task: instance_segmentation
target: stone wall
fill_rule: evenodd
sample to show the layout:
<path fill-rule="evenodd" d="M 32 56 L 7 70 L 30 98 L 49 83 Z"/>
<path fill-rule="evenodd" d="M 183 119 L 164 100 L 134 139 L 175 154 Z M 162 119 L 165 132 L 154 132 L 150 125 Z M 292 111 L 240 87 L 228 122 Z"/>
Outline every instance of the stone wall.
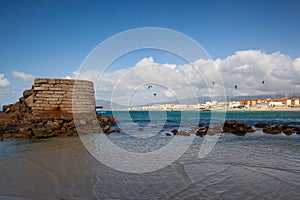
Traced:
<path fill-rule="evenodd" d="M 64 111 L 67 113 L 79 113 L 90 112 L 95 110 L 95 103 L 94 90 L 93 83 L 88 81 L 80 80 L 58 79 L 54 79 L 38 78 L 34 80 L 34 84 L 31 92 L 26 91 L 30 96 L 26 97 L 26 95 L 24 95 L 27 101 L 27 105 L 31 107 L 33 113 L 38 113 L 46 111 Z"/>

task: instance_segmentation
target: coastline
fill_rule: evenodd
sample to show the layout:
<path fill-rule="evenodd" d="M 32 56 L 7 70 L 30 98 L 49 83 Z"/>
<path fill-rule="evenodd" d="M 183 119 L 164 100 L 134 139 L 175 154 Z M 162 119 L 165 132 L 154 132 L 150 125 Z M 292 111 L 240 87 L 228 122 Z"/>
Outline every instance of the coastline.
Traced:
<path fill-rule="evenodd" d="M 174 110 L 166 109 L 152 109 L 134 108 L 135 109 L 129 108 L 131 109 L 123 108 L 104 108 L 100 110 L 97 110 L 98 113 L 109 111 L 202 111 L 200 112 L 207 111 L 242 111 L 240 112 L 245 111 L 285 111 L 298 112 L 300 111 L 300 107 L 298 108 L 292 108 L 288 107 L 290 108 L 242 108 L 244 109 L 236 108 L 231 108 L 213 109 L 214 108 L 208 109 L 172 109 Z"/>

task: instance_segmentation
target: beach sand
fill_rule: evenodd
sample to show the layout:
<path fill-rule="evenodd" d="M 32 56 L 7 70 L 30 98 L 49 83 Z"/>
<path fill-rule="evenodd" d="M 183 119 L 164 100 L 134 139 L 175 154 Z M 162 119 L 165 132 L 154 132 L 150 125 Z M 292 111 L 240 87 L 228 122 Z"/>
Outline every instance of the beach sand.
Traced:
<path fill-rule="evenodd" d="M 1 172 L 0 185 L 0 199 L 112 199 L 124 199 L 140 198 L 138 199 L 148 198 L 152 196 L 162 197 L 166 197 L 185 187 L 190 181 L 186 174 L 181 173 L 181 167 L 175 166 L 151 173 L 143 174 L 133 174 L 117 171 L 102 164 L 90 155 L 85 148 L 78 137 L 73 137 L 69 138 L 54 138 L 39 142 L 26 144 L 25 150 L 14 155 L 4 156 L 0 157 L 0 168 Z M 160 183 L 156 185 L 152 183 Z M 165 188 L 160 187 L 165 185 Z"/>
<path fill-rule="evenodd" d="M 288 137 L 284 136 L 266 136 L 262 134 L 250 134 L 242 138 L 231 135 L 220 137 L 220 141 L 205 159 L 198 159 L 198 151 L 202 138 L 198 137 L 184 156 L 170 165 L 160 170 L 142 174 L 134 174 L 117 171 L 102 164 L 89 154 L 78 137 L 62 138 L 54 138 L 32 143 L 21 140 L 5 140 L 0 144 L 10 143 L 4 148 L 12 148 L 16 153 L 5 153 L 8 149 L 0 149 L 2 153 L 0 160 L 0 199 L 113 199 L 225 199 L 244 199 L 245 197 L 263 199 L 298 199 L 300 193 L 299 186 L 299 139 L 296 135 Z"/>
<path fill-rule="evenodd" d="M 85 150 L 79 138 L 74 137 L 72 138 L 56 138 L 35 143 L 27 144 L 25 151 L 13 156 L 0 157 L 0 162 L 1 175 L 0 184 L 0 193 L 4 200 L 6 196 L 38 199 L 60 199 L 93 198 L 92 188 L 95 181 L 94 177 L 96 173 L 96 167 L 98 162 Z"/>

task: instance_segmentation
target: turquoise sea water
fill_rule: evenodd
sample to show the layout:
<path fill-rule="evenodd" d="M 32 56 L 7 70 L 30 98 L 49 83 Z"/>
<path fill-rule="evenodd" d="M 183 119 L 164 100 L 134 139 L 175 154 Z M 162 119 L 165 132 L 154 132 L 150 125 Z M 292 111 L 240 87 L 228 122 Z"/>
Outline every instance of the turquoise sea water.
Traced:
<path fill-rule="evenodd" d="M 146 173 L 130 173 L 114 169 L 99 162 L 97 172 L 93 178 L 94 182 L 92 190 L 95 199 L 299 199 L 300 193 L 300 135 L 287 136 L 283 134 L 275 135 L 265 134 L 259 129 L 254 133 L 249 133 L 242 137 L 229 134 L 223 134 L 219 137 L 211 151 L 203 158 L 199 158 L 199 152 L 206 137 L 195 137 L 183 155 L 164 168 Z M 172 136 L 168 137 L 165 134 L 176 128 L 180 130 L 193 131 L 199 123 L 206 125 L 210 124 L 212 112 L 169 112 L 155 111 L 151 112 L 141 111 L 126 112 L 122 111 L 108 111 L 100 114 L 105 115 L 115 115 L 120 123 L 113 128 L 120 128 L 122 133 L 113 133 L 107 136 L 112 143 L 127 152 L 144 153 L 156 151 L 168 145 L 176 137 Z M 234 120 L 253 125 L 258 122 L 263 122 L 271 124 L 284 124 L 300 126 L 300 112 L 292 111 L 266 111 L 237 111 L 235 112 L 227 112 L 225 120 Z M 6 140 L 0 143 L 0 157 L 20 156 L 27 151 L 27 147 L 34 148 L 34 144 L 18 140 Z M 118 158 L 115 152 L 107 152 L 105 156 L 113 158 Z M 168 159 L 171 154 L 162 156 L 162 159 Z M 145 163 L 129 163 L 133 165 L 145 165 Z M 216 120 L 221 120 L 217 115 Z"/>
<path fill-rule="evenodd" d="M 248 134 L 241 137 L 229 134 L 223 134 L 206 157 L 199 159 L 199 152 L 204 141 L 202 137 L 195 137 L 192 143 L 184 154 L 170 165 L 160 170 L 144 174 L 130 174 L 114 171 L 106 183 L 107 177 L 102 175 L 99 183 L 95 187 L 95 192 L 100 198 L 123 197 L 135 197 L 147 199 L 261 199 L 299 199 L 300 193 L 300 135 L 287 136 L 283 134 L 275 135 L 263 134 L 260 128 L 253 134 Z M 101 113 L 105 115 L 115 115 L 120 122 L 121 133 L 109 135 L 110 140 L 116 145 L 127 151 L 144 153 L 157 150 L 169 144 L 174 137 L 166 137 L 165 134 L 175 128 L 186 130 L 193 130 L 198 123 L 209 125 L 212 116 L 212 112 L 171 112 L 155 111 L 151 112 L 143 111 L 133 111 L 129 113 L 120 111 Z M 234 120 L 254 126 L 258 122 L 264 122 L 272 125 L 283 124 L 300 126 L 300 112 L 288 111 L 269 112 L 259 111 L 236 111 L 234 112 L 227 112 L 224 120 Z M 113 185 L 117 188 L 108 193 L 104 192 L 100 187 L 117 182 L 122 186 Z M 110 156 L 114 157 L 113 152 Z"/>

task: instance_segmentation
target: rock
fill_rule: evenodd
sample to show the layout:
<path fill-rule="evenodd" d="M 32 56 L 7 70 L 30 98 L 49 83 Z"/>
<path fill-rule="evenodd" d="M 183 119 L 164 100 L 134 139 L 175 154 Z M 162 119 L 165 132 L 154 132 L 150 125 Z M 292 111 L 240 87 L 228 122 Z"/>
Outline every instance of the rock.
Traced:
<path fill-rule="evenodd" d="M 276 127 L 271 127 L 270 125 L 266 125 L 263 129 L 263 132 L 269 134 L 280 134 L 282 132 L 281 127 L 277 126 L 278 127 L 274 126 Z"/>
<path fill-rule="evenodd" d="M 0 137 L 0 141 L 3 141 L 3 137 L 1 135 Z"/>
<path fill-rule="evenodd" d="M 107 125 L 103 128 L 102 129 L 104 133 L 109 133 L 111 130 L 110 131 L 110 127 L 111 126 Z"/>
<path fill-rule="evenodd" d="M 290 128 L 287 124 L 283 124 L 285 125 L 282 125 L 281 129 L 282 127 L 282 130 L 289 128 Z"/>
<path fill-rule="evenodd" d="M 294 126 L 293 128 L 292 126 L 292 130 L 297 134 L 300 134 L 300 127 Z"/>
<path fill-rule="evenodd" d="M 271 126 L 267 124 L 262 122 L 258 122 L 260 123 L 255 124 L 255 127 L 260 128 L 264 128 L 266 126 Z"/>
<path fill-rule="evenodd" d="M 12 110 L 9 108 L 10 107 L 4 109 L 5 114 L 6 113 L 8 113 Z"/>
<path fill-rule="evenodd" d="M 223 132 L 226 133 L 231 133 L 240 136 L 242 136 L 249 132 L 252 133 L 256 131 L 251 127 L 251 125 L 240 123 L 239 123 L 235 121 L 227 121 L 224 123 Z M 264 125 L 260 125 L 258 126 L 262 126 Z"/>
<path fill-rule="evenodd" d="M 207 133 L 207 129 L 205 128 L 201 128 L 196 131 L 196 135 L 202 137 L 206 135 Z"/>
<path fill-rule="evenodd" d="M 29 96 L 29 97 L 25 99 L 25 101 L 26 105 L 30 108 L 32 106 L 33 102 L 33 96 Z M 26 107 L 25 108 L 26 110 Z"/>
<path fill-rule="evenodd" d="M 178 131 L 177 129 L 173 129 L 171 132 L 175 135 L 177 135 Z"/>
<path fill-rule="evenodd" d="M 176 135 L 185 136 L 190 136 L 190 133 L 189 133 L 185 131 L 178 131 Z"/>
<path fill-rule="evenodd" d="M 244 136 L 247 132 L 244 130 L 236 130 L 238 129 L 234 130 L 233 129 L 232 134 L 239 136 Z"/>
<path fill-rule="evenodd" d="M 281 125 L 278 124 L 274 126 L 273 129 L 275 129 L 281 132 L 283 130 Z"/>
<path fill-rule="evenodd" d="M 287 135 L 288 136 L 293 134 L 294 132 L 292 128 L 287 128 L 283 130 L 283 133 Z"/>
<path fill-rule="evenodd" d="M 33 133 L 30 127 L 23 127 L 19 128 L 19 134 L 23 135 L 21 136 L 19 137 L 26 138 L 30 138 L 33 134 Z"/>
<path fill-rule="evenodd" d="M 111 130 L 111 133 L 120 133 L 122 131 L 119 129 L 115 129 Z"/>
<path fill-rule="evenodd" d="M 33 89 L 29 90 L 25 90 L 23 93 L 23 97 L 26 98 L 32 95 L 34 91 L 33 90 Z"/>
<path fill-rule="evenodd" d="M 166 133 L 166 136 L 172 136 L 172 134 L 170 133 Z"/>
<path fill-rule="evenodd" d="M 224 126 L 231 127 L 238 124 L 236 121 L 225 121 L 224 124 Z"/>
<path fill-rule="evenodd" d="M 52 130 L 50 129 L 52 128 L 47 128 L 43 127 L 35 128 L 36 127 L 32 128 L 33 136 L 35 136 L 37 138 L 47 138 L 51 137 Z"/>
<path fill-rule="evenodd" d="M 12 136 L 12 134 L 6 131 L 6 132 L 3 133 L 2 137 L 5 138 L 11 138 Z"/>

